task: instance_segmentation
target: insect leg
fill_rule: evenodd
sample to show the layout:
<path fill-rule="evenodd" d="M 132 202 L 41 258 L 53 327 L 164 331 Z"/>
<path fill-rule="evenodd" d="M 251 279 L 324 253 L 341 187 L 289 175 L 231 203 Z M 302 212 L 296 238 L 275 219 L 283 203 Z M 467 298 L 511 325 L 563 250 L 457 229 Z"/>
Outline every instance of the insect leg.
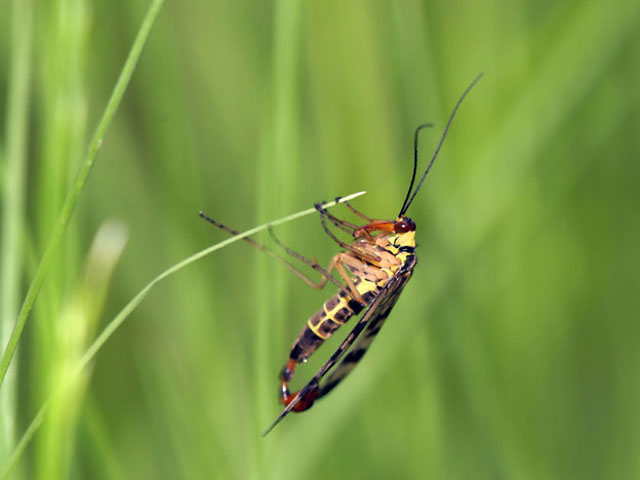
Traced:
<path fill-rule="evenodd" d="M 380 261 L 380 257 L 363 251 L 355 246 L 342 241 L 335 236 L 329 229 L 326 224 L 325 216 L 330 214 L 319 204 L 316 204 L 315 207 L 320 212 L 321 216 L 321 221 L 323 228 L 329 237 L 333 239 L 339 246 L 351 252 L 359 258 L 370 262 L 375 264 Z M 361 229 L 358 227 L 359 231 Z"/>
<path fill-rule="evenodd" d="M 341 228 L 351 234 L 357 239 L 363 237 L 369 242 L 374 243 L 374 238 L 370 233 L 377 230 L 390 233 L 394 232 L 395 221 L 379 220 L 368 217 L 356 209 L 347 201 L 342 200 L 343 203 L 355 214 L 363 219 L 367 220 L 368 224 L 361 226 L 349 225 L 356 228 L 352 231 L 346 230 L 345 228 Z M 345 222 L 331 215 L 320 203 L 320 207 L 316 206 L 318 210 L 322 209 L 332 222 L 337 225 L 337 222 Z M 337 202 L 341 200 L 341 197 L 337 197 L 335 201 Z"/>
<path fill-rule="evenodd" d="M 335 267 L 348 285 L 349 289 L 352 293 L 352 297 L 361 304 L 364 304 L 364 300 L 358 291 L 353 281 L 346 271 L 343 265 L 343 257 L 348 255 L 344 253 L 339 253 L 334 256 L 330 264 L 330 268 L 335 265 Z"/>
<path fill-rule="evenodd" d="M 360 227 L 345 220 L 337 218 L 325 209 L 324 206 L 325 202 L 314 205 L 318 211 L 324 212 L 327 217 L 335 225 L 347 233 L 352 234 L 356 231 L 360 229 Z"/>
<path fill-rule="evenodd" d="M 351 278 L 347 273 L 342 264 L 346 257 L 346 254 L 340 253 L 335 255 L 330 262 L 325 271 L 315 260 L 310 260 L 283 244 L 271 229 L 268 229 L 274 241 L 288 254 L 301 261 L 312 268 L 323 273 L 323 278 L 318 282 L 314 282 L 309 279 L 307 283 L 311 286 L 321 290 L 329 279 L 335 280 L 331 273 L 335 267 L 347 284 L 348 290 L 339 284 L 342 292 L 348 294 L 362 304 L 363 300 Z"/>
<path fill-rule="evenodd" d="M 277 254 L 262 244 L 248 237 L 242 239 L 267 254 L 283 265 L 299 278 L 313 288 L 322 288 L 328 279 L 333 282 L 338 288 L 348 293 L 343 285 L 338 282 L 330 273 L 317 264 L 313 268 L 321 273 L 324 279 L 324 281 L 320 287 L 317 287 L 318 283 L 312 280 L 294 266 L 282 258 Z M 215 226 L 233 235 L 238 235 L 239 232 L 209 217 L 200 211 L 199 216 Z"/>
<path fill-rule="evenodd" d="M 348 207 L 354 214 L 365 220 L 369 222 L 373 221 L 373 219 L 365 215 L 353 207 L 348 201 L 344 200 L 341 199 L 341 197 L 337 197 L 335 201 L 338 202 L 336 201 L 342 200 L 341 204 L 342 203 Z"/>
<path fill-rule="evenodd" d="M 375 242 L 368 228 L 367 229 L 338 218 L 329 213 L 324 207 L 324 202 L 320 206 L 316 205 L 316 209 L 324 211 L 324 213 L 331 222 L 339 228 L 357 239 L 363 237 L 371 243 Z M 352 212 L 358 216 L 366 220 L 370 223 L 378 221 L 368 217 L 357 210 L 347 201 L 343 201 Z M 336 197 L 335 201 L 337 202 L 341 201 L 341 197 Z"/>
<path fill-rule="evenodd" d="M 334 225 L 343 231 L 349 234 L 349 235 L 353 235 L 354 231 L 355 231 L 354 228 L 350 227 L 346 225 L 341 221 L 335 217 L 331 218 L 330 219 Z"/>
<path fill-rule="evenodd" d="M 349 235 L 353 235 L 358 228 L 357 226 L 350 223 L 344 220 L 338 219 L 337 217 L 330 215 L 329 218 L 334 225 L 343 231 L 349 234 Z M 320 204 L 322 209 L 326 211 L 323 207 L 326 202 L 323 202 Z M 318 204 L 315 204 L 317 210 L 318 208 Z M 338 200 L 341 197 L 337 197 Z"/>

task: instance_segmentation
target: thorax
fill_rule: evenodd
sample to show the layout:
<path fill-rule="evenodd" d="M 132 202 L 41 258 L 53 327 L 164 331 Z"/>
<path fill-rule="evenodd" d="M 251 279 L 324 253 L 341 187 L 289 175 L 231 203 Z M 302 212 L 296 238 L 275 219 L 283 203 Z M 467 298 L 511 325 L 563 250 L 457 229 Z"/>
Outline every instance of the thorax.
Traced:
<path fill-rule="evenodd" d="M 363 239 L 357 240 L 353 245 L 365 255 L 359 256 L 352 252 L 348 253 L 355 261 L 348 267 L 351 272 L 361 280 L 358 289 L 362 286 L 363 290 L 370 290 L 371 285 L 364 285 L 369 282 L 381 287 L 408 261 L 409 257 L 413 257 L 415 248 L 415 232 L 409 232 L 398 234 L 382 234 L 374 237 L 374 242 Z"/>

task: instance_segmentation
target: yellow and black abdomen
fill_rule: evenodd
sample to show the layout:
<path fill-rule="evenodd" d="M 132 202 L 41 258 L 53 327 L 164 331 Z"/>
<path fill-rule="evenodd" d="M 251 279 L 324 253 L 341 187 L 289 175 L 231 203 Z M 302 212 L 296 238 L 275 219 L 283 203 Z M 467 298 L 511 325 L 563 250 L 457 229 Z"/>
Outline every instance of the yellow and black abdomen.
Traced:
<path fill-rule="evenodd" d="M 358 291 L 364 300 L 363 305 L 342 291 L 325 302 L 322 308 L 311 317 L 292 346 L 289 357 L 297 363 L 302 363 L 327 339 L 343 324 L 347 322 L 351 317 L 358 314 L 374 300 L 380 288 L 375 283 L 357 278 L 354 282 Z"/>

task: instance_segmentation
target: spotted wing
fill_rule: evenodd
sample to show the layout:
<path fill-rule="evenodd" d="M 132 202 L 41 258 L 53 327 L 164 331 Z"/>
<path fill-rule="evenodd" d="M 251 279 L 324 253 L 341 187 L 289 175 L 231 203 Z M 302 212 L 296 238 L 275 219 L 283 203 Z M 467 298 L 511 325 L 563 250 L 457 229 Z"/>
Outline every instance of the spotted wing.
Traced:
<path fill-rule="evenodd" d="M 300 390 L 295 398 L 287 405 L 276 419 L 264 432 L 263 436 L 267 434 L 290 413 L 298 402 L 313 390 L 320 388 L 320 396 L 324 395 L 335 386 L 344 378 L 360 359 L 386 319 L 398 298 L 400 293 L 411 276 L 416 262 L 415 257 L 410 257 L 410 259 L 380 291 L 378 295 L 369 306 L 348 335 L 341 343 L 333 354 L 304 387 Z M 319 385 L 320 381 L 341 358 L 362 332 L 368 324 L 376 326 L 367 329 L 366 342 L 358 342 L 359 346 L 366 343 L 359 351 L 359 357 L 354 361 L 348 361 L 350 367 L 347 371 L 345 363 L 348 357 L 340 364 L 340 368 L 329 378 L 334 380 L 328 390 L 329 382 L 321 387 Z"/>
<path fill-rule="evenodd" d="M 319 389 L 318 398 L 325 396 L 330 392 L 355 368 L 366 352 L 380 330 L 398 299 L 404 287 L 412 275 L 414 267 L 416 263 L 415 257 L 412 257 L 402 270 L 400 270 L 392 280 L 379 295 L 380 301 L 376 306 L 372 305 L 362 317 L 369 317 L 364 334 L 358 338 L 348 353 Z"/>

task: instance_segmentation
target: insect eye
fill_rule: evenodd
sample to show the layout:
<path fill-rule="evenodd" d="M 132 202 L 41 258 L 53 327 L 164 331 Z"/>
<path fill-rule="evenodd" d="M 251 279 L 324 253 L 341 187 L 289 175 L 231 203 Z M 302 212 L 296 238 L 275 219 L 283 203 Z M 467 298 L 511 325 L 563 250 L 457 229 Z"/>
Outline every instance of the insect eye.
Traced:
<path fill-rule="evenodd" d="M 408 231 L 409 229 L 406 220 L 401 220 L 400 222 L 396 223 L 395 228 L 395 232 L 398 233 L 404 233 Z"/>
<path fill-rule="evenodd" d="M 415 230 L 415 223 L 409 218 L 405 218 L 396 223 L 394 229 L 396 233 L 404 233 Z"/>

